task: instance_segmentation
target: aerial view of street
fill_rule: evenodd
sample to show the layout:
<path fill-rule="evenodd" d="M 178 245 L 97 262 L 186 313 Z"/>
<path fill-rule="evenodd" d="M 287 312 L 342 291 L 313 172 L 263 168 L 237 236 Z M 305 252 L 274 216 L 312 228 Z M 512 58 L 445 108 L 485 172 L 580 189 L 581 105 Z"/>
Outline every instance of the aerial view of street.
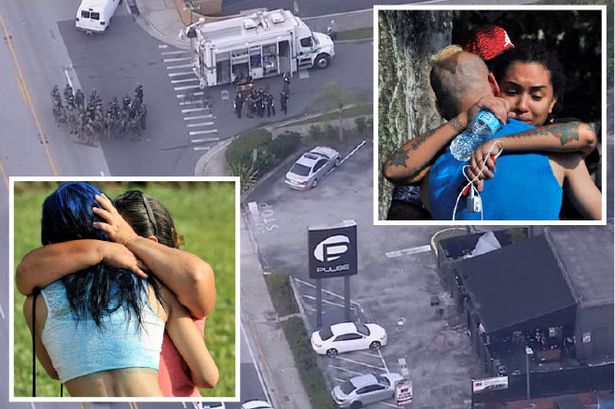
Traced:
<path fill-rule="evenodd" d="M 378 123 L 374 123 L 374 68 L 373 5 L 406 5 L 409 0 L 262 0 L 30 0 L 0 1 L 0 78 L 0 142 L 0 259 L 7 260 L 0 276 L 0 409 L 262 409 L 407 408 L 498 409 L 613 408 L 613 78 L 607 78 L 606 115 L 600 144 L 606 168 L 602 194 L 606 194 L 606 226 L 497 226 L 375 225 L 375 163 Z M 10 367 L 11 313 L 22 314 L 22 305 L 11 305 L 9 276 L 16 276 L 13 244 L 9 243 L 11 176 L 42 177 L 199 177 L 236 176 L 241 183 L 240 220 L 240 285 L 237 396 L 232 399 L 175 399 L 162 402 L 151 399 L 121 402 L 12 401 L 15 376 Z M 404 128 L 410 108 L 396 119 L 396 127 Z M 612 5 L 607 23 L 612 36 Z M 156 221 L 145 203 L 148 219 Z"/>

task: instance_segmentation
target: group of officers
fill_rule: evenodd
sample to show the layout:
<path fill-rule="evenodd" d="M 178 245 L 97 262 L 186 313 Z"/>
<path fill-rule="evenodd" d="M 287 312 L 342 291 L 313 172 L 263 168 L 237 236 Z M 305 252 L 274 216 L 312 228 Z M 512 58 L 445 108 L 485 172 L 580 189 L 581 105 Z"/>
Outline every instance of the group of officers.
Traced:
<path fill-rule="evenodd" d="M 241 84 L 237 86 L 237 91 L 233 103 L 234 108 L 237 118 L 241 118 L 244 105 L 247 105 L 246 117 L 250 118 L 254 117 L 275 116 L 276 112 L 275 105 L 275 99 L 273 95 L 262 88 L 255 90 L 252 78 L 249 75 L 246 80 Z M 287 114 L 289 94 L 289 89 L 290 77 L 286 72 L 283 76 L 283 89 L 280 94 L 280 107 L 285 116 Z"/>
<path fill-rule="evenodd" d="M 143 86 L 138 83 L 136 87 L 132 99 L 127 93 L 120 104 L 116 97 L 112 98 L 105 113 L 103 113 L 103 101 L 95 87 L 91 92 L 86 103 L 84 94 L 80 88 L 74 91 L 71 85 L 67 84 L 63 91 L 64 104 L 57 84 L 51 90 L 52 103 L 52 109 L 57 125 L 63 123 L 67 125 L 71 134 L 76 134 L 82 140 L 92 142 L 100 133 L 104 133 L 108 140 L 117 130 L 118 136 L 123 137 L 132 129 L 140 135 L 140 129 L 145 129 L 145 122 L 147 110 L 143 100 Z"/>

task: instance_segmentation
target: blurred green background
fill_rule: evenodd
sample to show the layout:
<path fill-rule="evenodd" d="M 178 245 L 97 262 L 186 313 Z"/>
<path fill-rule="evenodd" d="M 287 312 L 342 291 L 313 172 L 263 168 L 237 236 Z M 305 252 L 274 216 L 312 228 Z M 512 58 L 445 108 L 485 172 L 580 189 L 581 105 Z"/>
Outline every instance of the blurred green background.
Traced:
<path fill-rule="evenodd" d="M 202 396 L 235 397 L 235 361 L 236 357 L 235 330 L 236 315 L 235 302 L 235 239 L 235 190 L 233 182 L 92 182 L 112 198 L 130 189 L 138 189 L 159 200 L 168 208 L 174 220 L 178 233 L 184 237 L 183 250 L 196 254 L 209 263 L 215 272 L 217 295 L 217 303 L 214 311 L 207 319 L 205 330 L 207 345 L 220 371 L 219 384 L 213 389 L 201 389 Z M 14 200 L 14 262 L 16 267 L 27 252 L 41 245 L 40 239 L 42 202 L 57 186 L 58 182 L 16 182 Z M 14 392 L 15 396 L 31 396 L 31 364 L 32 358 L 31 335 L 22 314 L 22 306 L 25 299 L 15 288 L 14 311 Z M 59 397 L 59 382 L 49 378 L 44 369 L 37 361 L 37 396 Z"/>

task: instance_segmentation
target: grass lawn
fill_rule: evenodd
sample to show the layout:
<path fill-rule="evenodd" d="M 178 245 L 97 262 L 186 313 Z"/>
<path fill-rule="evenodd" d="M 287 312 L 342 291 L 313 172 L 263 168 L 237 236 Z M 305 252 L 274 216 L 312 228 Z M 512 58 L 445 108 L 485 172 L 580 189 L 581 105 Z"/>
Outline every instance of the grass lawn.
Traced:
<path fill-rule="evenodd" d="M 220 381 L 214 390 L 201 389 L 202 396 L 231 397 L 235 395 L 235 350 L 235 322 L 236 318 L 235 301 L 235 202 L 234 184 L 226 182 L 187 182 L 175 183 L 151 182 L 136 186 L 130 182 L 107 183 L 95 182 L 110 198 L 130 189 L 139 189 L 161 201 L 169 210 L 174 220 L 178 233 L 184 237 L 184 245 L 182 249 L 198 255 L 212 266 L 216 275 L 217 302 L 215 310 L 207 319 L 206 328 L 207 345 L 220 371 Z M 55 183 L 40 183 L 20 182 L 15 184 L 14 211 L 14 257 L 15 267 L 29 250 L 40 246 L 41 214 L 43 199 L 57 187 Z M 14 332 L 14 370 L 15 396 L 31 396 L 31 336 L 22 314 L 23 296 L 15 290 L 14 311 L 15 315 Z M 41 365 L 37 363 L 37 396 L 59 396 L 59 382 L 49 378 Z"/>

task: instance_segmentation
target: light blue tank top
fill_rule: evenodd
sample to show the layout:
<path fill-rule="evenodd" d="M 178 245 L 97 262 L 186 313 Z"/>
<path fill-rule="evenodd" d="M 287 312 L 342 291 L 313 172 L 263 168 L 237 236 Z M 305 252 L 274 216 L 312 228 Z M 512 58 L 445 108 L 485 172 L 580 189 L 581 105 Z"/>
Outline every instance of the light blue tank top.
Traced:
<path fill-rule="evenodd" d="M 142 312 L 142 325 L 139 329 L 137 318 L 134 313 L 129 313 L 122 307 L 102 318 L 102 326 L 97 327 L 93 319 L 84 319 L 76 320 L 70 309 L 64 284 L 59 280 L 42 289 L 41 293 L 47 305 L 48 314 L 42 334 L 42 340 L 62 383 L 75 378 L 102 371 L 126 368 L 149 368 L 158 370 L 164 330 L 164 323 L 150 307 L 144 291 L 142 295 L 145 307 Z"/>
<path fill-rule="evenodd" d="M 558 220 L 562 201 L 562 189 L 555 177 L 547 154 L 540 153 L 509 154 L 505 152 L 497 159 L 494 179 L 485 181 L 481 195 L 483 210 L 483 219 L 488 220 Z M 430 170 L 429 183 L 429 198 L 432 218 L 442 220 L 451 220 L 456 200 L 461 189 L 467 182 L 461 171 L 466 162 L 457 161 L 450 152 L 450 148 L 446 148 L 445 152 L 438 158 Z M 523 132 L 534 127 L 525 123 L 512 119 L 492 138 Z M 480 220 L 482 214 L 468 211 L 466 207 L 466 198 L 462 197 L 459 202 L 455 220 Z"/>

